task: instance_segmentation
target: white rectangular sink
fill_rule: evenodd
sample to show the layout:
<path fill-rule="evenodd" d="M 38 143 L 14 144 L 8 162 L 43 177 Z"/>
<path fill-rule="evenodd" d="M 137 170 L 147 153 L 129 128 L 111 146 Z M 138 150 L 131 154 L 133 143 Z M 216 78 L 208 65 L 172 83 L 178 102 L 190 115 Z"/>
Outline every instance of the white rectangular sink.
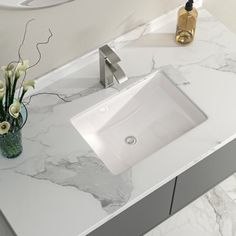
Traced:
<path fill-rule="evenodd" d="M 149 156 L 201 123 L 207 119 L 203 112 L 169 79 L 164 74 L 148 78 L 143 81 L 96 105 L 72 118 L 71 122 L 97 155 L 112 173 L 118 174 L 131 167 L 141 160 Z"/>

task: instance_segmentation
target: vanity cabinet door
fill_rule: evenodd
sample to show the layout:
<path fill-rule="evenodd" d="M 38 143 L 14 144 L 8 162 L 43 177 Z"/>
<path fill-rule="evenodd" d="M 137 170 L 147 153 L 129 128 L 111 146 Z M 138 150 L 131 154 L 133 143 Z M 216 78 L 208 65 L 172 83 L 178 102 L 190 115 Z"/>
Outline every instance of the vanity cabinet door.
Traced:
<path fill-rule="evenodd" d="M 155 191 L 126 210 L 104 224 L 88 235 L 89 236 L 141 236 L 163 221 L 169 217 L 171 202 L 172 197 L 174 188 L 174 180 L 168 183 Z"/>
<path fill-rule="evenodd" d="M 16 235 L 11 227 L 5 218 L 2 212 L 0 210 L 0 236 L 16 236 Z"/>
<path fill-rule="evenodd" d="M 176 178 L 176 187 L 174 195 L 173 206 L 170 213 L 174 213 L 181 209 L 194 200 L 212 188 L 220 182 L 229 176 L 233 174 L 236 170 L 236 140 L 234 140 L 228 144 L 215 152 Z"/>

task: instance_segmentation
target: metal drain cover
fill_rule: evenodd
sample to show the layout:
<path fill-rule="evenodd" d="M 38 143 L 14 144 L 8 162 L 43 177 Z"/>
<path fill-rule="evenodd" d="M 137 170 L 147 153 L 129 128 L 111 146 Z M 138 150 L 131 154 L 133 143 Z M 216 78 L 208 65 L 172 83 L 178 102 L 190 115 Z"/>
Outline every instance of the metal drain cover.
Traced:
<path fill-rule="evenodd" d="M 137 143 L 137 139 L 133 136 L 129 136 L 125 138 L 125 140 L 126 144 L 131 145 L 133 145 Z"/>

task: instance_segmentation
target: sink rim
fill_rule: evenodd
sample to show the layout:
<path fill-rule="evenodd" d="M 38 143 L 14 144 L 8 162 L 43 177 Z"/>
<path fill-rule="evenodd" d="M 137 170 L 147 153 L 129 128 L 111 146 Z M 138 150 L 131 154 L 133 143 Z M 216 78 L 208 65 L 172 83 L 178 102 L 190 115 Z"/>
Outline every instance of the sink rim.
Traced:
<path fill-rule="evenodd" d="M 190 97 L 184 92 L 178 86 L 164 71 L 157 71 L 153 73 L 134 83 L 130 84 L 118 92 L 98 102 L 84 110 L 78 113 L 78 114 L 71 118 L 71 122 L 80 135 L 90 147 L 92 151 L 96 153 L 97 157 L 104 162 L 108 169 L 114 174 L 120 174 L 125 170 L 133 167 L 137 163 L 145 159 L 150 155 L 145 156 L 144 158 L 131 165 L 130 163 L 126 163 L 126 161 L 122 160 L 113 149 L 108 146 L 102 147 L 100 151 L 96 146 L 94 148 L 94 143 L 88 139 L 88 133 L 79 126 L 77 120 L 82 119 L 86 116 L 90 116 L 90 113 L 98 110 L 100 106 L 102 106 L 107 103 L 112 102 L 113 99 L 121 96 L 125 96 L 125 94 L 138 87 L 142 87 L 143 84 L 147 84 L 152 80 L 160 73 L 165 77 L 163 78 L 155 78 L 161 80 L 167 80 L 171 84 L 172 88 L 176 89 L 176 92 L 182 94 L 186 103 L 190 103 L 192 105 L 191 108 L 197 110 L 197 115 L 201 116 L 197 122 L 196 120 L 196 125 L 189 129 L 170 141 L 170 143 L 178 139 L 186 134 L 192 130 L 193 130 L 206 121 L 208 117 L 196 103 L 190 99 Z M 165 145 L 153 152 L 153 154 L 158 152 L 161 149 L 169 144 L 168 141 Z M 185 111 L 181 105 L 180 107 Z M 109 156 L 114 155 L 111 157 Z M 93 133 L 96 134 L 96 132 Z"/>

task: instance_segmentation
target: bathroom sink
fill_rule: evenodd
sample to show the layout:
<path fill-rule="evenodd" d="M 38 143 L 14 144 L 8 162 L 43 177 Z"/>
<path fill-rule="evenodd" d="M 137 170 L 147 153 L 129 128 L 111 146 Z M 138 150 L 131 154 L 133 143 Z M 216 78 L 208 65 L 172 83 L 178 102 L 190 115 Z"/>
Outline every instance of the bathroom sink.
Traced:
<path fill-rule="evenodd" d="M 160 73 L 120 92 L 119 94 L 107 99 L 83 112 L 78 114 L 70 120 L 73 125 L 107 167 L 113 174 L 118 174 L 133 166 L 138 162 L 156 152 L 185 133 L 204 122 L 207 118 L 204 114 L 168 77 L 161 73 Z"/>

